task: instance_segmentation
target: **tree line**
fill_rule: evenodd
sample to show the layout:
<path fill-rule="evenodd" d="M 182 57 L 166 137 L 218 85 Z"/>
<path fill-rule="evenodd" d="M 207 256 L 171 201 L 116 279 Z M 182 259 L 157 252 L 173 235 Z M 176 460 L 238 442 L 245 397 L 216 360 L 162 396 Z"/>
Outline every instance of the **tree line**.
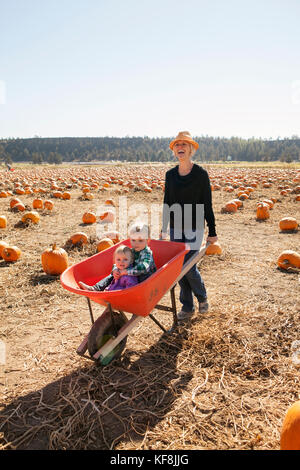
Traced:
<path fill-rule="evenodd" d="M 37 137 L 24 139 L 18 138 L 0 139 L 0 161 L 8 163 L 17 162 L 32 162 L 37 164 L 46 163 L 59 164 L 63 162 L 89 162 L 93 161 L 164 162 L 172 161 L 173 155 L 169 148 L 170 138 L 152 138 L 146 137 L 126 137 L 122 138 L 112 137 L 77 137 L 49 138 Z M 237 137 L 225 138 L 204 136 L 194 138 L 200 144 L 194 159 L 201 162 L 224 161 L 274 161 L 291 162 L 300 160 L 300 137 L 296 135 L 289 138 L 269 140 L 257 139 L 258 138 L 245 139 Z"/>

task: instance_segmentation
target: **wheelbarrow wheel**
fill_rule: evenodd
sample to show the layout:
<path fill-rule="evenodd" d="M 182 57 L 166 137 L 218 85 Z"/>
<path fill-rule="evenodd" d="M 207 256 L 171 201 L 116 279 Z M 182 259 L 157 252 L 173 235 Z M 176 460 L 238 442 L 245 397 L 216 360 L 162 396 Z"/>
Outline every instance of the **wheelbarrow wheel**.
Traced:
<path fill-rule="evenodd" d="M 88 350 L 91 357 L 110 339 L 116 337 L 119 330 L 125 325 L 127 321 L 124 316 L 114 311 L 112 312 L 113 320 L 112 320 L 110 311 L 107 308 L 103 313 L 94 323 L 89 333 L 88 338 Z M 114 359 L 119 358 L 126 345 L 127 339 L 127 335 L 108 355 L 103 358 L 99 357 L 98 363 L 103 366 L 108 364 Z"/>

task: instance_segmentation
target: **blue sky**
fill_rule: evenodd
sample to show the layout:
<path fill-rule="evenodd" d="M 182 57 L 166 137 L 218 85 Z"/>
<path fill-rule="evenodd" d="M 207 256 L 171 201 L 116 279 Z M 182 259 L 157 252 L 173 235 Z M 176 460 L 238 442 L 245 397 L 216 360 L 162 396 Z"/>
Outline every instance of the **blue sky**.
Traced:
<path fill-rule="evenodd" d="M 300 4 L 298 0 L 266 0 L 262 1 L 212 0 L 147 0 L 1 0 L 0 8 L 0 138 L 40 136 L 44 137 L 127 136 L 169 137 L 181 130 L 188 130 L 193 134 L 225 137 L 264 138 L 290 137 L 300 133 L 300 35 L 299 30 Z"/>

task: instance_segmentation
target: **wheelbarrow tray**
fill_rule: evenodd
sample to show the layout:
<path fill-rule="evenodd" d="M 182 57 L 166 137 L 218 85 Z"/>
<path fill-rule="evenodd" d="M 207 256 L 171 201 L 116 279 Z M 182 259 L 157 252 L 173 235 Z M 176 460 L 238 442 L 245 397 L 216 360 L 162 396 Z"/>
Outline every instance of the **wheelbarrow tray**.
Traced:
<path fill-rule="evenodd" d="M 182 268 L 185 254 L 189 251 L 189 244 L 168 241 L 152 240 L 148 243 L 152 251 L 157 271 L 144 281 L 132 287 L 123 290 L 107 291 L 101 291 L 97 292 L 84 290 L 79 287 L 78 282 L 81 281 L 89 285 L 93 285 L 100 280 L 111 273 L 114 252 L 119 245 L 124 244 L 130 247 L 130 240 L 127 239 L 68 268 L 63 272 L 60 278 L 62 286 L 66 289 L 77 294 L 85 296 L 91 300 L 102 305 L 106 306 L 110 304 L 113 309 L 130 313 L 139 316 L 145 317 L 149 315 L 159 301 L 169 289 L 179 276 Z"/>

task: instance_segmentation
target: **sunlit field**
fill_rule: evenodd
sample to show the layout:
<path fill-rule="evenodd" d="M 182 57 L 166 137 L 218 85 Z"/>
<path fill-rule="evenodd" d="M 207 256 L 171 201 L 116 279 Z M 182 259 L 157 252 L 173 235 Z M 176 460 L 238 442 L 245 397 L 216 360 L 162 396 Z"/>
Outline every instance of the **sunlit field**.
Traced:
<path fill-rule="evenodd" d="M 85 297 L 74 294 L 62 288 L 59 275 L 49 275 L 42 269 L 41 254 L 54 244 L 67 252 L 69 266 L 96 254 L 101 230 L 110 231 L 111 223 L 101 222 L 99 208 L 114 207 L 118 231 L 120 197 L 127 197 L 128 225 L 135 217 L 129 208 L 140 203 L 142 212 L 136 215 L 149 219 L 151 205 L 162 204 L 165 172 L 175 163 L 165 164 L 45 165 L 15 164 L 14 171 L 0 170 L 0 215 L 7 219 L 0 231 L 1 242 L 19 249 L 16 261 L 0 259 L 1 316 L 0 335 L 2 348 L 1 379 L 0 443 L 2 449 L 223 449 L 245 450 L 279 449 L 281 427 L 287 408 L 299 398 L 300 369 L 295 342 L 300 340 L 300 264 L 278 266 L 277 261 L 283 251 L 291 250 L 300 256 L 300 163 L 236 162 L 203 163 L 210 176 L 216 226 L 221 253 L 204 256 L 198 265 L 207 289 L 210 308 L 206 314 L 196 314 L 172 333 L 164 334 L 147 316 L 129 335 L 122 356 L 104 367 L 77 354 L 76 350 L 91 327 L 88 305 Z M 87 235 L 87 244 L 73 244 L 69 239 L 79 231 Z M 155 317 L 166 325 L 171 325 L 171 314 L 154 310 Z M 294 228 L 282 230 L 280 222 L 286 216 L 297 220 Z M 85 212 L 95 213 L 95 222 L 88 224 L 82 220 Z M 267 218 L 258 216 L 258 202 L 267 206 Z M 94 316 L 100 316 L 104 307 L 93 303 Z M 170 307 L 170 298 L 167 294 L 160 303 Z M 180 309 L 178 285 L 175 290 L 178 312 Z M 20 200 L 13 208 L 10 203 L 15 197 Z"/>

